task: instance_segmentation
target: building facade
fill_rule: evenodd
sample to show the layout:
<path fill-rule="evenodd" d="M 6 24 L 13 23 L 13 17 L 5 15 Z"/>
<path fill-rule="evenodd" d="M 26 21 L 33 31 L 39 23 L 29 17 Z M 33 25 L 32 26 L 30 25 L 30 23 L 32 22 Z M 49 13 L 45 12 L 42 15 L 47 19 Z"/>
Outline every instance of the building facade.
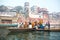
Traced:
<path fill-rule="evenodd" d="M 7 24 L 12 23 L 10 24 L 14 23 L 17 23 L 18 18 L 17 17 L 17 13 L 15 12 L 0 12 L 0 24 Z"/>

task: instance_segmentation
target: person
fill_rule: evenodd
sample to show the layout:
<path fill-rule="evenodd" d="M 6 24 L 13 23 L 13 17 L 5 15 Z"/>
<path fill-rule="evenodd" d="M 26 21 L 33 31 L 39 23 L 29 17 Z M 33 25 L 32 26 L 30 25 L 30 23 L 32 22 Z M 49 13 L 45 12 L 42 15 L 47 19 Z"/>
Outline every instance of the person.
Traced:
<path fill-rule="evenodd" d="M 38 25 L 36 21 L 35 24 L 34 28 L 37 29 L 38 29 Z"/>
<path fill-rule="evenodd" d="M 27 21 L 25 21 L 24 24 L 24 28 L 27 28 L 28 26 Z"/>
<path fill-rule="evenodd" d="M 39 21 L 39 27 L 37 28 L 41 29 L 39 28 L 44 29 L 43 22 Z"/>
<path fill-rule="evenodd" d="M 40 28 L 39 27 L 39 23 L 36 24 L 36 29 Z"/>
<path fill-rule="evenodd" d="M 21 28 L 23 28 L 23 22 L 21 22 L 20 25 Z"/>
<path fill-rule="evenodd" d="M 28 27 L 28 28 L 32 28 L 32 25 L 30 21 Z"/>
<path fill-rule="evenodd" d="M 18 24 L 18 28 L 19 28 L 21 24 L 19 22 Z"/>
<path fill-rule="evenodd" d="M 49 30 L 50 28 L 50 23 L 49 20 L 46 24 L 46 27 L 47 25 Z"/>
<path fill-rule="evenodd" d="M 40 24 L 40 28 L 43 29 L 44 29 L 44 28 L 43 24 Z"/>
<path fill-rule="evenodd" d="M 50 29 L 50 22 L 48 20 L 48 29 Z"/>
<path fill-rule="evenodd" d="M 36 23 L 32 22 L 32 28 L 34 28 L 35 24 Z"/>

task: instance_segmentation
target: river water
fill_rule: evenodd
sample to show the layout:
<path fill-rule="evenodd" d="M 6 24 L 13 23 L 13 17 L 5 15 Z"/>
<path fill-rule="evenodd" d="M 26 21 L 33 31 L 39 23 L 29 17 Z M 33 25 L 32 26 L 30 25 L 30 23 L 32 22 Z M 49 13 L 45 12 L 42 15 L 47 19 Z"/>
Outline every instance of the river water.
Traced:
<path fill-rule="evenodd" d="M 34 31 L 32 32 L 26 32 L 16 33 L 18 32 L 14 33 L 9 33 L 2 36 L 0 36 L 0 40 L 60 40 L 60 32 L 50 32 L 38 31 Z"/>

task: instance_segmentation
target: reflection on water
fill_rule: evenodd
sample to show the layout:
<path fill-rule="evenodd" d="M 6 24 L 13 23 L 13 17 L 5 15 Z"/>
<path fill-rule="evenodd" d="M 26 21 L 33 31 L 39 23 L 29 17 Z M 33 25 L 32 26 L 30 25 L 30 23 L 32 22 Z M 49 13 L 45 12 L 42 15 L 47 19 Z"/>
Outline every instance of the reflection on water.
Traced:
<path fill-rule="evenodd" d="M 0 40 L 60 40 L 60 32 L 49 32 L 39 31 L 35 31 L 33 32 L 28 32 L 16 33 L 10 33 L 5 37 L 0 37 Z"/>

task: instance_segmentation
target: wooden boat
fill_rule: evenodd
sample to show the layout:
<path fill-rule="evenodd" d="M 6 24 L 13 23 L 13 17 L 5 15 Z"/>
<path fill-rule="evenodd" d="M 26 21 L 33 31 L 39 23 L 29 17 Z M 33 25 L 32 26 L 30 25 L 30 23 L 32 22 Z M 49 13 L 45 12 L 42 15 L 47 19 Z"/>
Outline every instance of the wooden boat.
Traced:
<path fill-rule="evenodd" d="M 31 29 L 34 31 L 49 31 L 51 30 L 47 30 L 39 28 L 40 29 Z"/>
<path fill-rule="evenodd" d="M 56 32 L 60 32 L 60 29 L 31 29 L 34 31 L 45 31 Z"/>
<path fill-rule="evenodd" d="M 14 32 L 29 32 L 33 30 L 31 29 L 27 28 L 29 29 L 25 28 L 11 28 L 13 29 L 8 29 L 9 31 Z"/>
<path fill-rule="evenodd" d="M 44 29 L 31 29 L 27 28 L 29 29 L 25 28 L 19 28 L 21 29 L 17 28 L 16 29 L 14 28 L 12 29 L 8 29 L 12 32 L 26 32 L 37 31 L 42 31 L 53 32 L 60 32 L 60 29 L 49 29 L 51 30 L 47 29 L 48 30 Z"/>
<path fill-rule="evenodd" d="M 28 28 L 10 28 L 7 30 L 10 30 L 12 32 L 26 32 L 37 31 L 50 31 L 50 30 L 38 29 L 30 28 L 32 29 Z"/>
<path fill-rule="evenodd" d="M 14 26 L 18 26 L 17 24 L 16 25 L 12 25 L 13 26 L 13 28 L 8 28 L 8 30 L 10 30 L 11 32 L 26 32 L 26 31 L 60 31 L 60 29 L 41 29 L 42 28 L 34 29 L 34 28 L 32 28 L 30 29 L 30 28 L 18 28 L 16 27 L 15 29 Z M 11 26 L 11 25 L 10 25 Z"/>

